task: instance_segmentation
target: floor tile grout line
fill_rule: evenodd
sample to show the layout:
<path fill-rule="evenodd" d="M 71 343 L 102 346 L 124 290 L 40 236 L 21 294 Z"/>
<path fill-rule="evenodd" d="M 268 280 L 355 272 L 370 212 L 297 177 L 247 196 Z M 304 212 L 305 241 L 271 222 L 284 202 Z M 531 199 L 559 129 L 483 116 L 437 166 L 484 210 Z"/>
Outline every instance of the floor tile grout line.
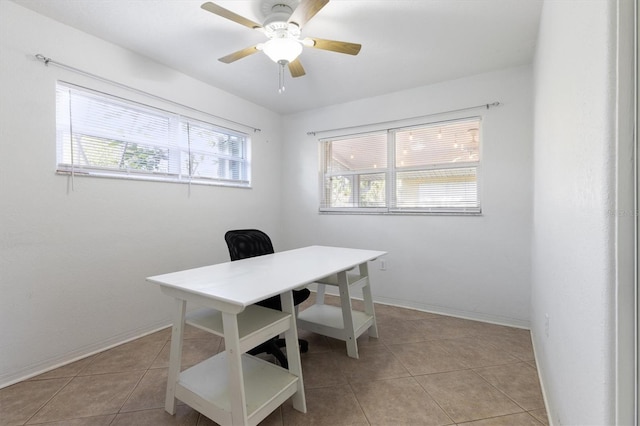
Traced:
<path fill-rule="evenodd" d="M 443 407 L 437 399 L 422 385 L 422 383 L 414 378 L 414 379 L 418 384 L 431 399 L 445 414 L 452 422 L 452 424 L 457 424 L 458 422 L 454 420 L 447 410 Z"/>
<path fill-rule="evenodd" d="M 117 414 L 115 415 L 114 416 L 109 423 L 109 426 L 113 425 L 116 422 L 117 416 L 118 418 Z"/>
<path fill-rule="evenodd" d="M 122 409 L 126 404 L 142 381 L 149 371 L 149 367 L 147 367 L 147 368 L 144 372 L 140 377 L 136 383 L 132 388 L 118 409 L 116 416 L 122 412 Z"/>
<path fill-rule="evenodd" d="M 474 373 L 490 386 L 495 389 L 504 396 L 511 401 L 524 412 L 528 411 L 523 407 L 515 400 L 505 392 L 500 389 L 496 386 L 491 383 L 476 371 L 472 369 L 470 370 Z"/>
<path fill-rule="evenodd" d="M 526 411 L 523 412 L 507 414 L 492 416 L 482 419 L 470 420 L 469 422 L 473 422 L 481 420 L 487 420 L 498 419 L 515 415 L 520 414 L 526 414 L 533 418 L 533 420 L 540 424 L 542 426 L 543 426 L 541 422 L 533 416 Z M 464 422 L 460 425 L 464 426 L 464 423 L 468 423 L 468 422 Z"/>
<path fill-rule="evenodd" d="M 48 404 L 65 388 L 75 379 L 75 376 L 70 378 L 67 377 L 69 380 L 59 389 L 31 415 L 22 425 L 26 425 Z"/>
<path fill-rule="evenodd" d="M 474 373 L 490 386 L 498 391 L 522 410 L 521 412 L 517 413 L 506 414 L 501 416 L 494 416 L 486 418 L 469 420 L 470 421 L 476 421 L 488 419 L 492 418 L 503 417 L 509 415 L 522 413 L 526 413 L 535 418 L 535 417 L 528 413 L 531 411 L 541 409 L 546 409 L 546 407 L 541 407 L 535 408 L 530 410 L 525 408 L 505 392 L 498 388 L 487 380 L 472 368 L 464 368 L 466 369 L 455 370 L 443 372 L 439 372 L 424 374 L 414 375 L 410 376 L 415 379 L 417 377 L 451 373 L 451 372 L 464 371 L 470 371 Z M 430 394 L 428 390 L 417 380 L 416 381 L 431 398 L 447 415 L 449 415 L 447 411 L 441 406 L 434 396 Z M 493 365 L 488 367 L 476 367 L 479 368 L 485 368 L 494 367 Z M 538 421 L 537 418 L 534 420 Z M 462 422 L 464 423 L 468 421 Z"/>
<path fill-rule="evenodd" d="M 358 398 L 358 396 L 354 388 L 353 387 L 351 382 L 346 383 L 349 387 L 355 398 L 358 405 L 358 407 L 369 425 L 371 425 L 371 421 L 367 415 L 366 412 L 362 406 L 362 404 Z"/>
<path fill-rule="evenodd" d="M 466 361 L 459 361 L 467 367 L 463 369 L 450 370 L 452 371 L 456 371 L 468 369 L 483 368 L 496 367 L 506 365 L 521 363 L 526 362 L 514 357 L 516 359 L 513 361 L 507 361 L 485 365 L 479 366 L 470 366 Z M 440 346 L 440 348 L 450 355 L 456 355 L 453 353 L 444 346 Z M 500 351 L 500 348 L 493 347 L 499 351 Z M 442 339 L 445 340 L 451 340 L 449 339 Z"/>
<path fill-rule="evenodd" d="M 513 402 L 519 407 L 526 412 L 530 411 L 532 411 L 524 407 L 505 391 L 502 390 L 495 385 L 492 384 L 479 373 L 473 369 L 472 370 L 472 371 L 482 378 L 482 379 L 497 390 L 504 395 Z M 478 369 L 485 368 L 492 368 L 495 366 L 492 366 L 488 367 L 478 367 Z M 542 408 L 544 407 L 539 407 L 537 408 L 533 408 L 536 409 Z M 522 364 L 524 364 L 524 362 L 519 362 Z M 498 367 L 500 366 L 496 366 L 494 367 Z"/>
<path fill-rule="evenodd" d="M 86 364 L 76 373 L 74 377 L 78 377 L 93 364 L 96 362 L 100 355 L 110 349 L 106 349 L 102 351 L 101 351 L 90 356 L 90 358 Z"/>
<path fill-rule="evenodd" d="M 534 419 L 542 425 L 544 425 L 544 423 L 537 418 L 533 413 L 532 415 L 532 411 L 539 410 L 537 409 L 534 409 L 530 410 L 526 410 L 527 414 L 534 418 Z M 546 412 L 546 407 L 545 410 Z"/>
<path fill-rule="evenodd" d="M 416 375 L 413 374 L 402 361 L 398 358 L 384 341 L 380 343 L 389 351 L 396 361 L 398 361 L 409 374 L 409 376 L 427 395 L 434 403 L 438 406 L 451 422 L 450 424 L 454 424 L 456 423 L 453 419 L 449 414 L 427 390 L 421 385 L 419 381 L 415 379 Z M 352 385 L 351 387 L 352 382 L 348 381 L 349 385 L 356 396 L 356 399 L 364 413 L 364 410 L 356 393 Z M 380 381 L 385 380 L 393 380 L 398 378 L 388 379 L 372 380 L 372 382 Z M 366 412 L 365 415 L 366 418 Z M 368 423 L 371 424 L 371 422 Z"/>

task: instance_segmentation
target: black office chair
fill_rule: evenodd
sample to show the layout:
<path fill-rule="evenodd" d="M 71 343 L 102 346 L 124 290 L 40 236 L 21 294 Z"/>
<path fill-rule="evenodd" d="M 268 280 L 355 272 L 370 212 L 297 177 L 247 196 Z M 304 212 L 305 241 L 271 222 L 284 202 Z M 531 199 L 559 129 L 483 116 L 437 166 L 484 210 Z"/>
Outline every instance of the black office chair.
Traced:
<path fill-rule="evenodd" d="M 231 261 L 233 261 L 275 253 L 269 236 L 260 230 L 252 229 L 243 229 L 241 230 L 231 230 L 227 232 L 224 237 L 228 247 Z M 256 355 L 265 352 L 274 356 L 283 368 L 288 368 L 288 363 L 286 357 L 280 348 L 287 346 L 284 339 L 274 338 L 266 342 L 249 351 L 250 355 Z M 281 300 L 279 295 L 260 301 L 255 304 L 257 305 L 276 310 L 282 310 Z M 311 293 L 307 288 L 293 291 L 294 306 L 297 306 L 308 298 Z M 299 338 L 300 352 L 307 352 L 308 348 L 308 342 Z"/>

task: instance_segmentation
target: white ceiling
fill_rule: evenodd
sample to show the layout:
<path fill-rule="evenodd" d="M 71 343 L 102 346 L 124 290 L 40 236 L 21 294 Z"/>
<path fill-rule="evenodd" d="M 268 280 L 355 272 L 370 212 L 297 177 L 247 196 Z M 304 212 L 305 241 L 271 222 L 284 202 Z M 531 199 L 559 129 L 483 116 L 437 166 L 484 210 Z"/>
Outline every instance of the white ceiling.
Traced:
<path fill-rule="evenodd" d="M 541 0 L 332 0 L 304 26 L 301 35 L 363 44 L 357 57 L 306 47 L 299 59 L 308 74 L 293 80 L 287 72 L 285 93 L 278 94 L 278 66 L 260 52 L 230 64 L 220 63 L 217 58 L 266 40 L 263 34 L 201 9 L 202 0 L 12 0 L 19 4 L 68 25 L 124 47 L 214 86 L 277 112 L 286 114 L 364 98 L 476 74 L 530 63 L 533 57 L 541 8 Z M 213 0 L 216 4 L 259 23 L 263 22 L 260 0 Z"/>

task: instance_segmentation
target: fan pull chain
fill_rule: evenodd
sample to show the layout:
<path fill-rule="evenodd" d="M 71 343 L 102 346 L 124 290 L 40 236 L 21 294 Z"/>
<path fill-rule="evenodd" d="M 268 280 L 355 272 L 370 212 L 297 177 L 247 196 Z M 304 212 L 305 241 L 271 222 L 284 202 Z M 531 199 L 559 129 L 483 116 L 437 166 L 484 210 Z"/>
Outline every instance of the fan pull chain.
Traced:
<path fill-rule="evenodd" d="M 285 75 L 285 67 L 286 61 L 279 61 L 278 64 L 280 65 L 279 70 L 279 87 L 278 91 L 280 95 L 281 94 L 285 91 L 284 81 Z"/>

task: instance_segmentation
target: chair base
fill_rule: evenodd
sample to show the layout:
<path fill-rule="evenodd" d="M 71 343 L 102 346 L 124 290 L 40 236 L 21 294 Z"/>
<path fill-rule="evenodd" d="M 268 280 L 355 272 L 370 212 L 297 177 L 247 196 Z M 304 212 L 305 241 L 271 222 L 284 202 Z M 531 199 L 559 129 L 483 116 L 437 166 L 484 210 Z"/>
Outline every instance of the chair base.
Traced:
<path fill-rule="evenodd" d="M 253 355 L 257 355 L 261 353 L 266 353 L 274 356 L 280 365 L 280 366 L 288 370 L 288 362 L 286 357 L 280 348 L 286 347 L 285 339 L 273 338 L 248 351 L 249 354 Z M 300 353 L 306 353 L 308 350 L 308 342 L 302 339 L 298 339 Z"/>

